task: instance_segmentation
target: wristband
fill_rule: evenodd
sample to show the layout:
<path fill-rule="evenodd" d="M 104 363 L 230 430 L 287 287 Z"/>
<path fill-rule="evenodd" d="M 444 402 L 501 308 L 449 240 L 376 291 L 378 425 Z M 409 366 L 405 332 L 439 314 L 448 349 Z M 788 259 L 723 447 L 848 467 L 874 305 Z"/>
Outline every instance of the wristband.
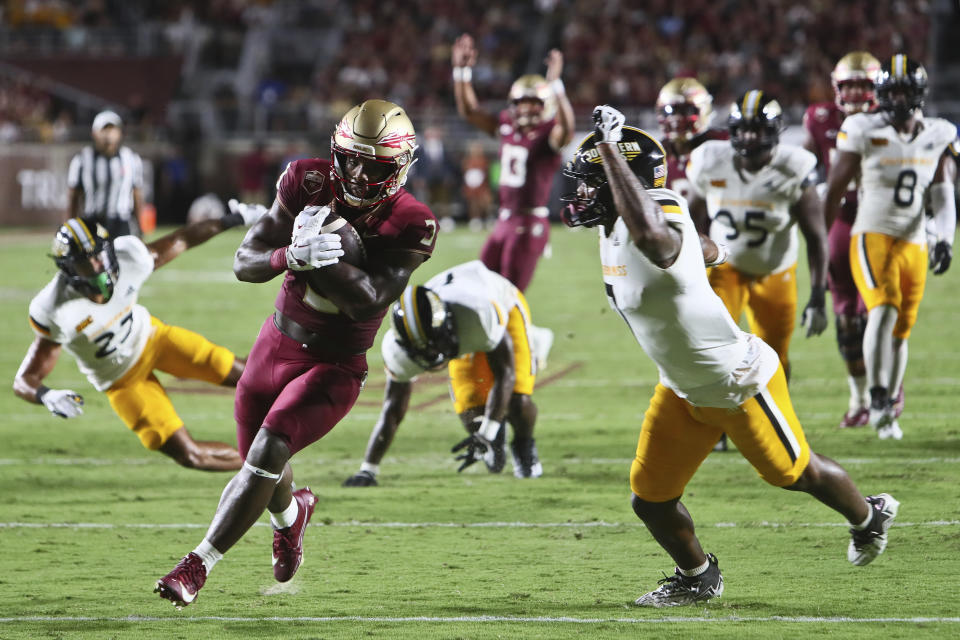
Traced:
<path fill-rule="evenodd" d="M 35 393 L 35 396 L 38 402 L 38 403 L 42 404 L 43 398 L 46 394 L 46 393 L 50 391 L 50 388 L 46 386 L 41 384 L 38 387 Z"/>
<path fill-rule="evenodd" d="M 286 255 L 288 248 L 286 247 L 282 247 L 275 250 L 270 257 L 270 265 L 275 271 L 279 272 L 286 271 L 288 264 Z"/>
<path fill-rule="evenodd" d="M 472 67 L 466 66 L 461 67 L 453 67 L 453 80 L 456 82 L 464 82 L 469 83 L 472 79 Z"/>
<path fill-rule="evenodd" d="M 239 213 L 228 213 L 221 218 L 222 224 L 224 229 L 228 229 L 233 227 L 240 226 L 244 224 L 243 216 Z"/>
<path fill-rule="evenodd" d="M 496 421 L 486 416 L 485 415 L 477 432 L 478 435 L 491 442 L 495 440 L 502 426 L 502 421 Z"/>
<path fill-rule="evenodd" d="M 556 96 L 560 97 L 565 95 L 565 87 L 563 82 L 561 78 L 557 78 L 550 83 L 551 88 Z"/>

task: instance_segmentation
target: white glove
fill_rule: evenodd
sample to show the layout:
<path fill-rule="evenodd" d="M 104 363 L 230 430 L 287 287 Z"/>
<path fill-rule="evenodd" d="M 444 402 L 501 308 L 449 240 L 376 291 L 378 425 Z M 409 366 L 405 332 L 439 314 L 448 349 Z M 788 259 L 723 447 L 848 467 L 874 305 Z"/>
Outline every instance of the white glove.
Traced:
<path fill-rule="evenodd" d="M 451 452 L 455 453 L 461 450 L 466 450 L 454 459 L 462 462 L 457 472 L 461 472 L 466 468 L 478 461 L 483 461 L 490 473 L 498 473 L 502 471 L 506 462 L 504 447 L 505 432 L 503 422 L 499 423 L 482 419 L 481 422 L 482 426 L 474 433 L 452 447 Z"/>
<path fill-rule="evenodd" d="M 71 390 L 63 389 L 48 389 L 42 396 L 41 401 L 44 406 L 54 415 L 64 418 L 79 417 L 83 412 L 82 407 L 84 403 L 82 396 Z"/>
<path fill-rule="evenodd" d="M 595 108 L 593 112 L 593 119 L 597 136 L 601 142 L 619 142 L 622 137 L 622 129 L 625 119 L 624 115 L 614 108 L 607 105 L 600 105 Z"/>
<path fill-rule="evenodd" d="M 320 233 L 323 222 L 331 211 L 329 207 L 309 206 L 299 213 L 295 220 L 290 244 L 286 253 L 288 268 L 294 271 L 303 271 L 319 268 L 337 263 L 340 256 L 344 255 L 341 245 L 341 239 L 337 234 L 329 233 Z"/>
<path fill-rule="evenodd" d="M 257 222 L 261 217 L 267 213 L 268 209 L 264 205 L 249 203 L 242 203 L 235 199 L 228 200 L 228 207 L 231 213 L 239 214 L 243 219 L 244 226 L 251 226 Z"/>

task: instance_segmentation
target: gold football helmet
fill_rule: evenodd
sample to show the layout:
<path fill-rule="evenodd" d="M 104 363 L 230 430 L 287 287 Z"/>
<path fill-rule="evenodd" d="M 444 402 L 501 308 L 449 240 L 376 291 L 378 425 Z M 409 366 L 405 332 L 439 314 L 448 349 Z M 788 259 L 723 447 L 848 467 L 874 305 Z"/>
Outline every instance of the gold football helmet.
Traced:
<path fill-rule="evenodd" d="M 394 103 L 373 98 L 349 110 L 336 127 L 331 143 L 332 166 L 331 177 L 335 199 L 350 207 L 363 210 L 373 208 L 394 195 L 405 183 L 417 149 L 415 130 L 404 109 Z"/>
<path fill-rule="evenodd" d="M 836 104 L 847 114 L 870 111 L 875 106 L 875 97 L 874 84 L 878 77 L 881 67 L 880 62 L 872 55 L 865 51 L 855 51 L 847 54 L 840 59 L 831 73 L 831 80 L 835 95 Z M 850 87 L 844 92 L 844 85 L 849 83 Z"/>
<path fill-rule="evenodd" d="M 556 112 L 556 98 L 554 92 L 545 78 L 537 73 L 520 76 L 512 85 L 509 92 L 509 99 L 515 122 L 519 127 L 533 126 L 542 121 L 552 119 Z M 541 109 L 525 109 L 520 107 L 520 101 L 539 101 L 542 105 Z"/>
<path fill-rule="evenodd" d="M 686 141 L 706 130 L 713 115 L 712 103 L 713 98 L 704 86 L 694 78 L 673 78 L 659 92 L 656 104 L 658 120 L 663 136 L 668 140 Z"/>

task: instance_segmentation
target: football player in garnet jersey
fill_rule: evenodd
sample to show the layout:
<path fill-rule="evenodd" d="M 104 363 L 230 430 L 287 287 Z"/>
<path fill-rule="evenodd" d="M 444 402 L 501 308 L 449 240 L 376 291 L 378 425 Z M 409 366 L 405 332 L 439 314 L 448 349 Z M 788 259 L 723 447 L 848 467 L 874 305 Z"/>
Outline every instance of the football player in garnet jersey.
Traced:
<path fill-rule="evenodd" d="M 235 405 L 238 447 L 245 464 L 225 489 L 212 522 L 202 542 L 156 584 L 156 591 L 179 607 L 191 604 L 212 568 L 267 509 L 274 528 L 273 574 L 280 583 L 291 579 L 301 563 L 303 537 L 317 498 L 307 487 L 294 491 L 290 457 L 327 434 L 351 410 L 367 375 L 366 354 L 389 307 L 402 293 L 412 272 L 431 256 L 436 242 L 437 221 L 430 209 L 403 189 L 417 147 L 414 126 L 401 106 L 382 100 L 369 100 L 349 110 L 333 131 L 330 158 L 292 161 L 278 178 L 276 198 L 268 213 L 251 229 L 236 253 L 234 270 L 239 280 L 263 283 L 285 274 L 273 311 L 265 321 L 250 354 L 244 376 L 239 381 Z M 340 236 L 322 232 L 322 221 L 331 210 L 351 223 L 367 247 L 363 269 L 341 261 Z"/>
<path fill-rule="evenodd" d="M 836 338 L 841 356 L 846 364 L 850 394 L 848 408 L 840 422 L 840 428 L 865 426 L 869 416 L 869 400 L 862 346 L 864 329 L 866 325 L 866 309 L 854 283 L 849 260 L 850 231 L 856 216 L 857 202 L 857 184 L 855 179 L 847 188 L 838 216 L 828 230 L 828 246 L 829 252 L 828 281 L 836 322 Z M 854 51 L 843 56 L 836 65 L 831 75 L 835 101 L 812 104 L 808 107 L 803 118 L 805 136 L 803 147 L 816 155 L 821 175 L 825 181 L 835 154 L 837 134 L 845 117 L 857 113 L 872 111 L 875 106 L 874 81 L 880 69 L 880 62 L 867 51 Z M 902 410 L 902 386 L 896 411 Z"/>
<path fill-rule="evenodd" d="M 695 533 L 693 520 L 680 499 L 685 487 L 724 431 L 768 484 L 808 493 L 844 516 L 852 526 L 847 558 L 854 565 L 866 565 L 886 549 L 888 530 L 900 504 L 886 493 L 865 498 L 840 465 L 811 451 L 791 403 L 782 364 L 773 349 L 753 335 L 740 330 L 706 278 L 705 260 L 719 260 L 719 247 L 708 239 L 700 238 L 683 198 L 663 186 L 666 176 L 663 147 L 644 131 L 624 125 L 623 114 L 604 104 L 594 110 L 595 131 L 583 140 L 567 173 L 577 180 L 577 189 L 563 218 L 570 225 L 599 226 L 600 254 L 604 284 L 610 304 L 657 367 L 660 378 L 644 417 L 630 474 L 633 510 L 676 564 L 675 574 L 660 581 L 662 586 L 636 599 L 637 606 L 695 605 L 720 596 L 725 586 L 715 555 L 705 553 Z"/>
<path fill-rule="evenodd" d="M 536 265 L 549 240 L 548 201 L 553 179 L 561 163 L 561 149 L 573 139 L 574 113 L 561 79 L 563 56 L 559 50 L 551 50 L 547 56 L 547 76 L 525 75 L 514 81 L 509 94 L 510 106 L 497 114 L 490 113 L 480 106 L 471 81 L 477 54 L 472 37 L 465 33 L 455 41 L 452 50 L 454 92 L 458 113 L 471 124 L 489 135 L 499 137 L 500 149 L 499 217 L 495 227 L 482 249 L 480 258 L 489 269 L 504 276 L 522 291 L 526 290 L 532 279 Z"/>
<path fill-rule="evenodd" d="M 187 225 L 146 245 L 133 234 L 114 238 L 96 221 L 72 217 L 57 230 L 51 252 L 60 272 L 30 303 L 29 322 L 36 336 L 15 376 L 14 393 L 25 401 L 43 405 L 54 415 L 70 419 L 82 414 L 83 398 L 73 390 L 47 388 L 42 382 L 53 370 L 63 349 L 74 356 L 80 369 L 97 390 L 105 393 L 113 409 L 147 449 L 160 451 L 184 467 L 206 470 L 237 470 L 241 461 L 236 449 L 223 442 L 194 441 L 154 373 L 155 369 L 178 376 L 234 387 L 244 369 L 244 361 L 226 349 L 193 332 L 161 322 L 137 302 L 140 289 L 151 273 L 187 250 L 234 226 L 252 224 L 267 211 L 264 206 L 230 202 L 231 213 L 221 218 Z"/>
<path fill-rule="evenodd" d="M 344 486 L 375 486 L 380 464 L 407 411 L 414 381 L 419 374 L 447 364 L 454 409 L 471 436 L 455 447 L 455 451 L 466 448 L 459 471 L 482 458 L 491 473 L 499 473 L 504 465 L 505 421 L 514 429 L 511 447 L 515 477 L 534 478 L 543 475 L 533 435 L 537 409 L 531 398 L 535 383 L 536 369 L 529 338 L 530 312 L 523 294 L 509 281 L 474 260 L 443 271 L 420 286 L 408 287 L 393 308 L 390 331 L 385 335 L 381 349 L 388 377 L 382 411 L 371 435 L 361 470 L 346 480 Z"/>
<path fill-rule="evenodd" d="M 661 140 L 667 155 L 667 187 L 677 192 L 683 197 L 689 199 L 692 189 L 686 177 L 686 165 L 691 152 L 706 140 L 728 140 L 727 130 L 709 128 L 713 115 L 713 98 L 704 86 L 694 78 L 680 77 L 671 80 L 663 86 L 658 95 L 656 103 L 657 118 L 661 131 Z"/>
<path fill-rule="evenodd" d="M 868 311 L 863 340 L 863 350 L 870 401 L 868 420 L 881 439 L 902 439 L 895 402 L 897 389 L 902 385 L 907 362 L 907 343 L 923 295 L 928 267 L 938 276 L 950 267 L 956 221 L 955 184 L 957 168 L 952 149 L 958 144 L 956 127 L 945 119 L 925 117 L 921 111 L 929 84 L 924 66 L 900 53 L 884 62 L 875 82 L 877 109 L 871 113 L 855 113 L 845 118 L 837 135 L 836 154 L 828 175 L 824 214 L 828 226 L 841 216 L 841 203 L 853 179 L 860 175 L 860 196 L 849 247 L 850 265 L 854 281 Z M 938 233 L 928 256 L 924 201 L 928 198 Z"/>

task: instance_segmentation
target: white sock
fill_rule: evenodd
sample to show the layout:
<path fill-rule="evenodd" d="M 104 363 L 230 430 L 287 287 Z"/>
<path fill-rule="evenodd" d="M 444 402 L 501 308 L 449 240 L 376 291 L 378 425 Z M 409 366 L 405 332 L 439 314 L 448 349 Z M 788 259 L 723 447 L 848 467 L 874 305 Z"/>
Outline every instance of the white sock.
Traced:
<path fill-rule="evenodd" d="M 361 466 L 360 470 L 367 472 L 374 476 L 376 476 L 379 472 L 379 464 L 374 464 L 363 462 Z"/>
<path fill-rule="evenodd" d="M 873 516 L 873 506 L 868 502 L 867 505 L 869 510 L 866 519 L 862 523 L 858 524 L 852 524 L 852 528 L 856 530 L 861 531 L 867 528 L 871 521 Z"/>
<path fill-rule="evenodd" d="M 202 542 L 192 551 L 201 558 L 208 575 L 217 562 L 223 558 L 223 554 L 216 549 L 205 537 Z"/>
<path fill-rule="evenodd" d="M 275 513 L 271 512 L 270 518 L 272 526 L 276 529 L 281 529 L 289 527 L 295 522 L 299 512 L 299 504 L 292 496 L 290 503 L 283 511 Z"/>
<path fill-rule="evenodd" d="M 681 574 L 687 577 L 695 577 L 700 575 L 704 573 L 708 570 L 709 566 L 709 558 L 707 558 L 702 565 L 690 570 L 679 569 Z"/>
<path fill-rule="evenodd" d="M 869 407 L 870 399 L 867 383 L 866 375 L 856 376 L 848 375 L 848 383 L 850 391 L 850 396 L 848 408 L 852 412 L 865 407 Z"/>
<path fill-rule="evenodd" d="M 897 396 L 902 385 L 908 358 L 908 351 L 907 340 L 903 340 L 894 338 L 893 343 L 893 368 L 891 382 L 889 389 L 891 400 Z"/>
<path fill-rule="evenodd" d="M 898 312 L 895 307 L 888 305 L 881 305 L 869 311 L 866 327 L 864 333 L 863 350 L 867 373 L 868 389 L 879 386 L 886 388 L 892 378 L 894 365 L 894 348 L 892 332 L 898 317 Z M 889 392 L 896 393 L 895 389 Z"/>

